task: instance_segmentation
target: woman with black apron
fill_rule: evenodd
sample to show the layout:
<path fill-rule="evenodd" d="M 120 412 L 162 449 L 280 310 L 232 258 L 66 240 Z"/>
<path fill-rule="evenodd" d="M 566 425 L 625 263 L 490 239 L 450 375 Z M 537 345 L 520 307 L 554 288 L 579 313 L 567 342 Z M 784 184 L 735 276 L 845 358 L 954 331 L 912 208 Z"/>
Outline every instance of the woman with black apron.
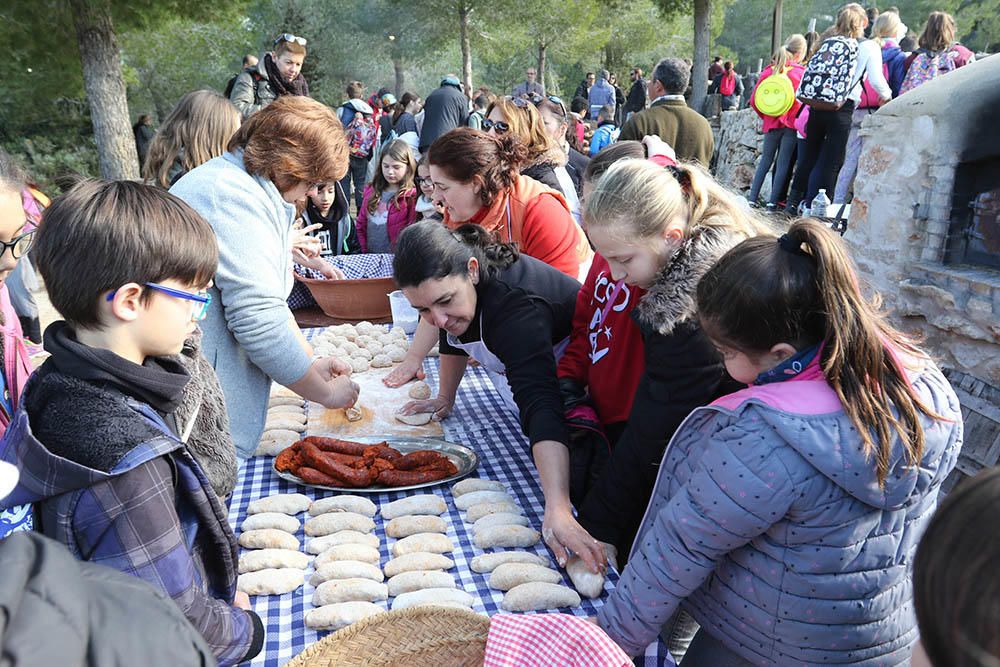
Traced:
<path fill-rule="evenodd" d="M 411 225 L 398 237 L 393 273 L 400 288 L 424 320 L 440 329 L 440 377 L 437 397 L 406 404 L 403 413 L 433 413 L 435 419 L 445 419 L 454 407 L 455 396 L 470 356 L 484 368 L 509 409 L 518 413 L 523 431 L 528 439 L 546 501 L 542 535 L 563 566 L 569 553 L 592 555 L 594 562 L 604 562 L 602 547 L 577 524 L 569 498 L 569 454 L 563 404 L 556 373 L 557 360 L 568 341 L 579 282 L 539 260 L 518 254 L 512 245 L 496 244 L 487 232 L 477 225 L 464 225 L 453 231 L 436 222 L 422 222 Z"/>

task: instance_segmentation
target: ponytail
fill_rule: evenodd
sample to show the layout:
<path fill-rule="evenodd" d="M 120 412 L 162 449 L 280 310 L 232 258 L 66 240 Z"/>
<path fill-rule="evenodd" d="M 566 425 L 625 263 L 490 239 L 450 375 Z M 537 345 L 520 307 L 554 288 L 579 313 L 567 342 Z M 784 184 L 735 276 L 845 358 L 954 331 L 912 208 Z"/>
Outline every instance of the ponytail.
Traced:
<path fill-rule="evenodd" d="M 402 288 L 418 286 L 427 280 L 467 274 L 469 259 L 475 257 L 479 265 L 481 280 L 488 280 L 517 261 L 519 254 L 515 246 L 496 242 L 490 234 L 480 226 L 472 224 L 462 225 L 453 231 L 436 221 L 421 221 L 406 227 L 397 240 L 396 250 L 393 260 L 393 274 L 398 285 Z"/>
<path fill-rule="evenodd" d="M 488 206 L 493 204 L 500 192 L 512 188 L 519 178 L 520 169 L 527 159 L 527 149 L 515 138 L 506 134 L 498 137 L 467 127 L 459 127 L 436 139 L 426 154 L 428 163 L 443 170 L 450 178 L 464 184 L 479 179 L 481 204 Z"/>
<path fill-rule="evenodd" d="M 785 69 L 787 62 L 791 57 L 791 54 L 782 46 L 777 49 L 774 53 L 771 61 L 773 73 L 780 73 Z"/>
<path fill-rule="evenodd" d="M 698 287 L 698 306 L 703 328 L 715 340 L 751 355 L 769 350 L 782 341 L 800 349 L 823 342 L 820 361 L 825 378 L 839 398 L 846 413 L 859 432 L 865 452 L 874 459 L 879 484 L 883 486 L 889 470 L 894 435 L 900 437 L 909 465 L 917 465 L 923 456 L 924 438 L 919 412 L 940 420 L 916 395 L 895 352 L 900 351 L 915 356 L 925 357 L 904 335 L 892 328 L 862 295 L 852 263 L 841 240 L 822 224 L 811 219 L 794 222 L 778 243 L 773 237 L 758 237 L 745 242 L 728 252 L 702 279 Z"/>

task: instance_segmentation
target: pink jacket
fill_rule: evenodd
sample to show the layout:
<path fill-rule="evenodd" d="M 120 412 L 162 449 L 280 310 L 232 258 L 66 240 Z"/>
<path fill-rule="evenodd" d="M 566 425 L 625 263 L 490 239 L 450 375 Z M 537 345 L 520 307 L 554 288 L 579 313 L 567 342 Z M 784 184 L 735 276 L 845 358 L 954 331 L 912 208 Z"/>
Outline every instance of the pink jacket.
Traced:
<path fill-rule="evenodd" d="M 394 248 L 397 239 L 402 230 L 416 220 L 416 204 L 418 197 L 417 189 L 413 188 L 402 195 L 401 206 L 390 200 L 387 222 L 387 228 L 390 247 Z M 363 253 L 368 253 L 367 236 L 368 204 L 373 194 L 373 187 L 369 184 L 365 188 L 361 207 L 358 212 L 356 223 L 357 236 Z"/>
<path fill-rule="evenodd" d="M 5 384 L 10 396 L 10 405 L 16 411 L 23 388 L 33 370 L 25 344 L 20 323 L 10 301 L 7 286 L 0 284 L 0 311 L 3 321 L 0 325 L 0 332 L 3 338 L 3 371 Z M 0 436 L 5 431 L 11 420 L 11 416 L 0 406 Z"/>
<path fill-rule="evenodd" d="M 749 103 L 763 120 L 763 134 L 782 127 L 793 128 L 795 119 L 801 106 L 801 102 L 796 98 L 791 109 L 782 116 L 776 117 L 761 114 L 754 105 L 754 100 L 757 89 L 764 80 L 773 73 L 773 66 L 769 65 L 760 74 Z M 786 74 L 792 83 L 793 89 L 797 90 L 804 72 L 804 66 L 799 63 L 789 63 Z"/>

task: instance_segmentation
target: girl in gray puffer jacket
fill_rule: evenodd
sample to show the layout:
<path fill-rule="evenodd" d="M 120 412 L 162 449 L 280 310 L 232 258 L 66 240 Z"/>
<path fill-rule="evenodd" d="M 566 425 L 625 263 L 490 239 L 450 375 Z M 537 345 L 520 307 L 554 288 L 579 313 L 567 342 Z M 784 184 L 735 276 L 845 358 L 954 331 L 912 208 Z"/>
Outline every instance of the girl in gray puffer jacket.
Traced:
<path fill-rule="evenodd" d="M 912 602 L 911 565 L 918 540 L 935 509 L 940 485 L 955 465 L 962 442 L 962 420 L 958 398 L 933 362 L 883 321 L 861 294 L 856 275 L 840 239 L 816 221 L 799 221 L 782 238 L 756 237 L 728 252 L 702 279 L 697 290 L 701 326 L 722 354 L 729 374 L 751 386 L 692 412 L 676 432 L 664 454 L 653 495 L 621 581 L 599 614 L 599 623 L 630 655 L 640 653 L 681 606 L 702 626 L 684 660 L 683 665 L 905 665 L 918 635 Z"/>

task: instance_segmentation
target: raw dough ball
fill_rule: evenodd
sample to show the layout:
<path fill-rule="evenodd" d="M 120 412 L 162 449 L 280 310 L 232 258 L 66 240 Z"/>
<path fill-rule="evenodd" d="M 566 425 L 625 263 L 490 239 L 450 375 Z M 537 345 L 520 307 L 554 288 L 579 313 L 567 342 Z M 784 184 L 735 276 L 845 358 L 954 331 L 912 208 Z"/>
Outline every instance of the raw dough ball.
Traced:
<path fill-rule="evenodd" d="M 347 342 L 342 345 L 341 348 L 344 352 L 352 356 L 356 354 L 360 349 L 360 348 L 356 343 L 352 342 Z"/>
<path fill-rule="evenodd" d="M 428 424 L 431 420 L 433 413 L 419 413 L 408 415 L 404 415 L 398 413 L 394 415 L 396 420 L 407 425 L 418 426 L 422 426 Z"/>
<path fill-rule="evenodd" d="M 402 362 L 406 355 L 406 350 L 398 345 L 394 344 L 383 347 L 382 354 L 386 355 L 395 363 Z"/>
<path fill-rule="evenodd" d="M 382 334 L 378 335 L 378 339 L 384 346 L 394 344 L 399 340 L 386 332 Z"/>
<path fill-rule="evenodd" d="M 237 589 L 251 596 L 262 595 L 278 595 L 292 592 L 304 584 L 304 571 L 297 568 L 268 568 L 239 575 L 237 583 Z"/>
<path fill-rule="evenodd" d="M 356 373 L 360 373 L 368 371 L 370 366 L 369 362 L 362 357 L 352 357 L 350 360 L 350 364 L 352 368 L 352 372 Z"/>
<path fill-rule="evenodd" d="M 386 368 L 391 367 L 393 363 L 391 358 L 383 353 L 375 355 L 371 362 L 371 366 L 374 368 Z"/>
<path fill-rule="evenodd" d="M 341 348 L 349 341 L 346 337 L 342 335 L 336 335 L 331 338 L 330 343 L 333 347 Z"/>
<path fill-rule="evenodd" d="M 380 613 L 384 613 L 384 609 L 374 603 L 358 601 L 352 601 L 322 606 L 305 613 L 305 623 L 307 627 L 317 630 L 337 630 L 352 624 L 360 620 Z"/>
<path fill-rule="evenodd" d="M 398 326 L 392 326 L 389 332 L 392 336 L 406 338 L 407 336 L 405 331 L 402 327 Z"/>
<path fill-rule="evenodd" d="M 363 321 L 356 324 L 355 327 L 356 331 L 360 334 L 369 334 L 380 330 L 380 328 L 368 321 Z"/>
<path fill-rule="evenodd" d="M 365 347 L 370 353 L 376 354 L 382 351 L 384 346 L 381 342 L 374 338 L 370 338 L 366 343 Z"/>
<path fill-rule="evenodd" d="M 363 419 L 363 414 L 362 409 L 356 406 L 353 406 L 345 409 L 345 413 L 346 419 L 350 422 L 354 422 L 359 421 Z"/>
<path fill-rule="evenodd" d="M 352 354 L 352 358 L 362 358 L 367 361 L 371 361 L 373 357 L 373 352 L 366 348 L 360 348 L 358 351 Z"/>
<path fill-rule="evenodd" d="M 329 345 L 319 345 L 314 348 L 314 356 L 319 357 L 328 357 L 333 355 L 335 348 Z"/>
<path fill-rule="evenodd" d="M 413 399 L 420 400 L 429 399 L 432 394 L 431 389 L 427 383 L 423 381 L 416 381 L 410 388 L 408 392 L 409 397 Z"/>

